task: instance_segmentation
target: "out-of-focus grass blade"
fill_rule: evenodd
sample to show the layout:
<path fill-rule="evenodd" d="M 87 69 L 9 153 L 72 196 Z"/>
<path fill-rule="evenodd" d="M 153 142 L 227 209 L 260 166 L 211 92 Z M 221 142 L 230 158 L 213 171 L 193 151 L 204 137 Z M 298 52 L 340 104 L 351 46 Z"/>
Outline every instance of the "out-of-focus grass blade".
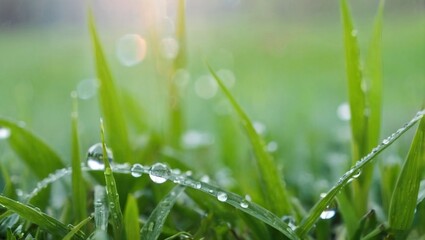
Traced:
<path fill-rule="evenodd" d="M 289 194 L 286 188 L 281 175 L 271 155 L 267 152 L 265 143 L 264 141 L 255 130 L 251 121 L 233 97 L 230 92 L 225 86 L 222 81 L 210 66 L 208 65 L 209 70 L 212 75 L 231 104 L 239 117 L 247 133 L 256 156 L 257 163 L 260 173 L 260 181 L 263 187 L 263 196 L 265 197 L 267 205 L 271 211 L 278 215 L 293 215 L 293 209 L 292 204 L 289 199 Z"/>
<path fill-rule="evenodd" d="M 390 204 L 389 217 L 389 223 L 391 228 L 395 230 L 408 230 L 412 224 L 414 216 L 421 177 L 425 168 L 425 119 L 423 118 L 420 123 L 416 133 L 407 157 L 397 181 Z"/>
<path fill-rule="evenodd" d="M 369 113 L 367 128 L 368 134 L 368 144 L 370 149 L 378 144 L 381 125 L 382 94 L 382 61 L 381 44 L 382 32 L 383 18 L 384 0 L 380 0 L 378 10 L 376 15 L 375 20 L 372 38 L 369 46 L 368 53 L 365 70 L 366 70 L 368 82 L 368 100 L 370 112 Z"/>
<path fill-rule="evenodd" d="M 423 118 L 425 114 L 425 110 L 423 110 L 418 112 L 414 118 L 387 138 L 380 144 L 376 147 L 368 154 L 360 160 L 348 171 L 340 178 L 336 185 L 331 188 L 322 199 L 315 204 L 306 217 L 302 220 L 300 224 L 295 231 L 300 238 L 304 238 L 306 234 L 310 231 L 314 224 L 318 219 L 320 215 L 334 199 L 339 192 L 346 186 L 349 181 L 353 180 L 355 176 L 361 172 L 363 168 L 372 161 L 378 154 L 389 146 L 408 130 L 415 124 Z"/>
<path fill-rule="evenodd" d="M 115 180 L 109 161 L 108 157 L 103 157 L 105 168 L 104 173 L 106 186 L 106 190 L 109 208 L 109 211 L 111 215 L 111 219 L 112 225 L 114 232 L 115 239 L 121 239 L 123 233 L 123 223 L 122 225 L 123 217 L 119 200 L 119 195 L 117 189 Z M 101 125 L 101 139 L 103 151 L 103 156 L 107 156 L 107 152 L 106 147 L 103 121 L 101 120 L 100 127 Z"/>
<path fill-rule="evenodd" d="M 47 177 L 48 175 L 56 170 L 64 167 L 63 163 L 59 156 L 46 144 L 32 133 L 29 131 L 10 121 L 4 119 L 0 119 L 0 127 L 8 128 L 12 132 L 8 139 L 11 146 L 16 153 L 31 169 L 34 174 L 41 179 Z"/>
<path fill-rule="evenodd" d="M 12 232 L 10 228 L 8 228 L 7 231 L 7 240 L 16 240 L 16 238 Z"/>
<path fill-rule="evenodd" d="M 72 150 L 72 157 L 71 161 L 72 167 L 72 189 L 73 205 L 75 217 L 75 222 L 79 222 L 83 220 L 87 215 L 86 187 L 85 182 L 82 175 L 81 166 L 80 147 L 80 143 L 78 129 L 78 114 L 77 97 L 75 91 L 71 95 L 73 102 L 73 110 L 71 116 L 71 120 Z"/>
<path fill-rule="evenodd" d="M 133 196 L 129 194 L 127 198 L 127 201 L 124 215 L 125 229 L 126 233 L 126 237 L 128 240 L 139 239 L 140 239 L 140 234 L 139 215 L 139 211 L 136 200 Z"/>
<path fill-rule="evenodd" d="M 147 221 L 144 225 L 141 231 L 141 235 L 148 240 L 154 240 L 158 239 L 158 238 L 161 233 L 163 225 L 172 207 L 174 206 L 175 202 L 182 192 L 184 191 L 185 187 L 180 185 L 175 186 L 161 201 L 152 212 Z"/>
<path fill-rule="evenodd" d="M 89 12 L 88 17 L 89 27 L 93 44 L 94 50 L 97 74 L 97 78 L 99 82 L 99 92 L 101 107 L 105 119 L 106 129 L 108 130 L 109 138 L 111 140 L 111 146 L 114 153 L 115 161 L 119 163 L 128 162 L 133 163 L 133 157 L 132 157 L 130 145 L 128 137 L 128 130 L 123 113 L 123 112 L 119 103 L 119 96 L 106 60 L 97 34 L 93 16 L 91 12 Z"/>
<path fill-rule="evenodd" d="M 2 173 L 2 177 L 4 181 L 4 187 L 2 193 L 3 195 L 12 199 L 17 199 L 17 196 L 15 188 L 11 180 L 10 176 L 8 172 L 4 167 L 0 167 L 1 173 Z"/>
<path fill-rule="evenodd" d="M 366 96 L 362 86 L 365 86 L 365 82 L 363 82 L 363 76 L 361 68 L 361 64 L 359 48 L 357 38 L 357 31 L 353 26 L 351 14 L 346 0 L 340 0 L 343 29 L 345 53 L 346 72 L 348 83 L 348 91 L 351 119 L 352 145 L 352 162 L 367 154 L 368 150 L 367 120 L 366 111 L 370 111 L 367 107 Z M 372 170 L 372 165 L 363 170 L 364 172 L 360 178 L 353 183 L 354 196 L 355 200 L 354 201 L 355 207 L 359 216 L 365 211 L 367 206 L 370 177 Z"/>
<path fill-rule="evenodd" d="M 93 219 L 93 216 L 89 216 L 89 217 L 85 219 L 72 228 L 70 232 L 62 239 L 64 240 L 71 240 L 80 229 Z"/>
<path fill-rule="evenodd" d="M 28 221 L 36 224 L 40 227 L 46 230 L 50 233 L 56 236 L 63 237 L 69 232 L 69 230 L 66 225 L 40 211 L 16 201 L 0 195 L 0 204 L 19 215 L 24 219 Z M 78 240 L 83 238 L 82 232 L 79 232 L 74 235 Z"/>

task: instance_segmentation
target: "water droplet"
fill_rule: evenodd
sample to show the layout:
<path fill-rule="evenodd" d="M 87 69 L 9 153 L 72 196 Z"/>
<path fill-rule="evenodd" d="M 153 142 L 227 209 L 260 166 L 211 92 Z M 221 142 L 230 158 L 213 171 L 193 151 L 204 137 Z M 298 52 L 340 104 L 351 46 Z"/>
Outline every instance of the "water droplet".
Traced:
<path fill-rule="evenodd" d="M 387 138 L 385 139 L 384 139 L 382 143 L 386 145 L 389 144 L 390 140 L 391 139 Z"/>
<path fill-rule="evenodd" d="M 225 69 L 219 69 L 221 70 L 217 71 L 217 74 L 219 77 L 223 82 L 226 87 L 230 89 L 231 88 L 233 87 L 236 81 L 235 75 L 234 74 L 231 70 Z"/>
<path fill-rule="evenodd" d="M 87 165 L 90 169 L 95 170 L 100 170 L 104 169 L 103 154 L 103 152 L 102 143 L 97 143 L 95 144 L 89 148 L 87 158 Z M 113 155 L 111 150 L 108 148 L 106 148 L 107 156 L 110 163 L 111 163 L 113 159 Z"/>
<path fill-rule="evenodd" d="M 5 139 L 9 138 L 11 134 L 11 130 L 9 128 L 1 127 L 0 128 L 0 139 Z"/>
<path fill-rule="evenodd" d="M 177 55 L 179 51 L 179 44 L 176 39 L 171 37 L 166 37 L 168 38 L 163 38 L 161 41 L 161 47 L 162 53 L 164 58 L 169 59 L 174 59 Z"/>
<path fill-rule="evenodd" d="M 140 177 L 142 176 L 143 166 L 140 164 L 137 163 L 133 165 L 130 171 L 131 171 L 131 175 L 134 177 Z"/>
<path fill-rule="evenodd" d="M 359 169 L 359 171 L 355 173 L 352 177 L 353 178 L 357 178 L 361 175 L 361 171 Z"/>
<path fill-rule="evenodd" d="M 156 164 L 152 165 L 149 171 L 149 175 L 152 181 L 159 184 L 163 183 L 167 180 L 170 175 L 171 172 L 167 165 L 166 165 L 162 163 L 154 163 Z"/>
<path fill-rule="evenodd" d="M 240 202 L 240 206 L 243 208 L 248 208 L 249 204 L 249 202 L 245 199 L 244 199 Z"/>
<path fill-rule="evenodd" d="M 119 39 L 117 43 L 116 52 L 117 56 L 119 60 L 123 65 L 128 67 L 136 65 L 144 59 L 146 55 L 146 41 L 140 36 L 136 34 L 126 34 Z"/>
<path fill-rule="evenodd" d="M 336 212 L 334 209 L 327 209 L 323 211 L 320 216 L 321 219 L 330 219 L 335 216 Z"/>
<path fill-rule="evenodd" d="M 349 121 L 351 118 L 350 106 L 349 105 L 347 102 L 344 102 L 339 105 L 337 109 L 337 115 L 341 120 L 345 121 Z"/>
<path fill-rule="evenodd" d="M 200 181 L 202 182 L 209 183 L 210 181 L 210 177 L 207 175 L 205 175 L 201 177 Z"/>
<path fill-rule="evenodd" d="M 226 201 L 228 197 L 226 193 L 222 192 L 217 192 L 217 199 L 222 202 L 225 202 Z"/>
<path fill-rule="evenodd" d="M 278 146 L 277 142 L 273 141 L 272 141 L 268 143 L 267 146 L 267 151 L 270 152 L 276 152 L 278 148 Z"/>
<path fill-rule="evenodd" d="M 256 121 L 253 124 L 253 126 L 256 132 L 260 135 L 264 135 L 266 131 L 266 127 L 263 123 Z"/>
<path fill-rule="evenodd" d="M 202 185 L 200 182 L 196 182 L 194 186 L 196 189 L 201 189 Z"/>
<path fill-rule="evenodd" d="M 91 79 L 85 79 L 79 82 L 76 89 L 77 95 L 80 99 L 85 100 L 92 98 L 94 96 L 95 96 L 98 86 L 97 81 L 97 79 L 89 78 Z"/>
<path fill-rule="evenodd" d="M 351 33 L 351 34 L 353 37 L 357 37 L 358 31 L 355 29 L 353 29 Z"/>
<path fill-rule="evenodd" d="M 209 99 L 213 98 L 216 94 L 218 90 L 218 86 L 214 79 L 212 77 L 208 75 L 204 75 L 197 79 L 195 83 L 195 93 L 201 98 L 205 99 Z"/>

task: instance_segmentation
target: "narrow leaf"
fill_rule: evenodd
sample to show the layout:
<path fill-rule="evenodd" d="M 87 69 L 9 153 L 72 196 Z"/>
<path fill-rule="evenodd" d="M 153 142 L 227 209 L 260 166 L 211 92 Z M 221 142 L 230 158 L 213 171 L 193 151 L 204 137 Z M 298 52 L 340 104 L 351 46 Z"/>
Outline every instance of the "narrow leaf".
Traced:
<path fill-rule="evenodd" d="M 141 230 L 141 234 L 145 239 L 150 240 L 154 240 L 158 239 L 159 235 L 161 234 L 162 228 L 167 217 L 171 209 L 174 205 L 177 199 L 180 195 L 185 189 L 185 186 L 178 185 L 172 189 L 161 201 L 156 207 L 151 214 Z"/>
<path fill-rule="evenodd" d="M 128 240 L 139 239 L 140 239 L 140 234 L 139 215 L 139 211 L 136 200 L 133 196 L 129 194 L 127 198 L 126 208 L 125 210 L 124 217 L 126 236 Z"/>
<path fill-rule="evenodd" d="M 82 175 L 81 167 L 80 148 L 80 143 L 78 131 L 78 110 L 76 94 L 74 93 L 72 94 L 73 106 L 73 110 L 71 116 L 72 126 L 71 124 L 72 144 L 72 161 L 71 159 L 72 167 L 72 189 L 73 205 L 75 217 L 75 222 L 79 222 L 83 220 L 87 215 L 86 185 Z"/>
<path fill-rule="evenodd" d="M 103 186 L 97 185 L 94 188 L 94 214 L 96 230 L 102 232 L 106 231 L 107 229 L 108 223 L 109 211 L 107 207 L 105 192 L 105 188 Z"/>
<path fill-rule="evenodd" d="M 89 216 L 89 217 L 85 219 L 72 228 L 70 232 L 62 239 L 64 240 L 70 240 L 77 234 L 80 229 L 93 219 L 93 216 Z"/>
<path fill-rule="evenodd" d="M 302 220 L 300 224 L 295 231 L 300 238 L 304 238 L 306 234 L 310 231 L 314 224 L 318 219 L 320 215 L 334 199 L 341 190 L 357 175 L 381 152 L 389 146 L 408 130 L 415 124 L 422 119 L 425 114 L 425 109 L 417 113 L 414 118 L 387 138 L 380 144 L 371 151 L 371 152 L 361 159 L 348 171 L 340 178 L 336 185 L 332 187 L 322 199 L 315 204 L 306 217 Z"/>
<path fill-rule="evenodd" d="M 421 121 L 417 130 L 407 157 L 397 181 L 390 203 L 389 220 L 390 227 L 396 230 L 407 230 L 411 227 L 417 202 L 417 198 L 422 174 L 425 169 L 425 117 Z"/>
<path fill-rule="evenodd" d="M 267 152 L 265 143 L 264 141 L 255 130 L 251 121 L 233 97 L 222 81 L 210 66 L 208 65 L 209 70 L 212 75 L 238 115 L 244 127 L 251 142 L 252 147 L 256 156 L 257 165 L 260 173 L 260 181 L 263 186 L 263 195 L 266 199 L 266 203 L 275 214 L 282 215 L 292 215 L 293 211 L 292 204 L 289 199 L 289 195 L 282 177 L 271 155 Z"/>
<path fill-rule="evenodd" d="M 106 128 L 109 134 L 111 140 L 111 146 L 113 150 L 116 162 L 120 163 L 127 162 L 134 163 L 131 153 L 130 143 L 128 137 L 128 130 L 119 100 L 118 91 L 114 83 L 113 78 L 103 52 L 96 30 L 94 19 L 91 11 L 89 14 L 89 27 L 93 44 L 96 63 L 97 77 L 100 86 L 99 88 L 101 108 L 105 119 Z"/>
<path fill-rule="evenodd" d="M 123 216 L 121 210 L 119 199 L 119 195 L 117 189 L 115 179 L 112 171 L 111 166 L 107 157 L 103 157 L 105 168 L 104 172 L 106 187 L 106 191 L 108 202 L 109 207 L 109 211 L 111 215 L 111 219 L 114 232 L 115 239 L 121 239 L 123 232 L 123 226 L 122 222 L 123 220 Z M 103 156 L 107 156 L 107 152 L 106 147 L 103 121 L 101 119 L 101 139 L 103 152 Z"/>
<path fill-rule="evenodd" d="M 69 230 L 66 225 L 40 211 L 16 201 L 0 195 L 0 204 L 19 215 L 24 219 L 28 221 L 32 222 L 36 224 L 40 227 L 46 230 L 50 233 L 56 236 L 63 237 L 69 232 Z M 83 236 L 81 232 L 79 232 L 74 236 L 78 239 L 82 239 Z"/>
<path fill-rule="evenodd" d="M 16 153 L 32 171 L 39 179 L 47 177 L 51 172 L 53 172 L 56 170 L 65 167 L 59 156 L 45 143 L 31 132 L 16 124 L 10 121 L 4 119 L 0 119 L 0 127 L 6 128 L 10 130 L 12 134 L 7 138 L 12 148 Z"/>

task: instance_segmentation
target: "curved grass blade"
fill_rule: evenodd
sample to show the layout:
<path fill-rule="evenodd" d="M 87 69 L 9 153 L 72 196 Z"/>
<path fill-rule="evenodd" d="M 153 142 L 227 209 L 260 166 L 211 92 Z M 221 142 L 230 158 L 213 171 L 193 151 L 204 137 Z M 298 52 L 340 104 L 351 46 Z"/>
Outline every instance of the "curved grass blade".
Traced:
<path fill-rule="evenodd" d="M 80 143 L 78 131 L 78 114 L 77 97 L 75 91 L 71 94 L 73 102 L 73 110 L 71 116 L 72 151 L 72 158 L 71 162 L 72 166 L 72 189 L 73 205 L 75 217 L 75 222 L 81 222 L 87 214 L 86 186 L 82 174 L 81 168 L 80 147 Z"/>
<path fill-rule="evenodd" d="M 133 163 L 134 161 L 131 152 L 130 143 L 128 137 L 128 128 L 124 118 L 124 115 L 120 106 L 118 91 L 114 83 L 113 78 L 106 60 L 97 34 L 93 16 L 91 12 L 89 12 L 88 17 L 89 27 L 93 44 L 96 63 L 97 77 L 100 86 L 99 88 L 101 108 L 105 119 L 106 128 L 108 131 L 111 141 L 112 150 L 114 151 L 115 161 L 119 163 L 128 162 Z"/>
<path fill-rule="evenodd" d="M 164 178 L 180 185 L 186 186 L 205 193 L 215 198 L 219 201 L 230 205 L 271 226 L 283 234 L 288 238 L 292 240 L 296 240 L 299 239 L 291 227 L 280 218 L 268 210 L 253 202 L 249 201 L 237 194 L 229 192 L 204 182 L 197 181 L 183 174 L 170 173 L 168 176 L 163 176 Z M 130 170 L 130 168 L 114 168 L 115 172 L 130 174 L 132 172 L 149 175 L 150 171 L 150 168 L 146 166 L 137 170 Z"/>
<path fill-rule="evenodd" d="M 365 166 L 371 162 L 378 154 L 389 146 L 416 123 L 422 119 L 425 114 L 425 109 L 417 113 L 414 118 L 387 138 L 383 140 L 383 142 L 376 147 L 368 154 L 357 162 L 354 166 L 341 177 L 335 186 L 331 188 L 323 198 L 315 204 L 308 214 L 302 221 L 295 231 L 300 238 L 304 238 L 306 234 L 310 231 L 314 224 L 318 219 L 320 215 L 334 199 L 339 192 L 357 175 L 363 170 Z"/>
<path fill-rule="evenodd" d="M 222 81 L 210 66 L 208 65 L 209 70 L 212 75 L 231 104 L 239 117 L 247 133 L 256 156 L 257 165 L 260 172 L 260 180 L 263 187 L 263 195 L 265 198 L 267 204 L 275 214 L 282 215 L 293 215 L 293 208 L 290 200 L 289 193 L 286 188 L 282 177 L 271 155 L 267 152 L 265 143 L 264 141 L 255 130 L 251 121 L 233 97 L 230 92 L 225 86 Z"/>
<path fill-rule="evenodd" d="M 417 130 L 407 157 L 399 176 L 391 199 L 389 213 L 389 223 L 391 228 L 395 230 L 408 230 L 411 226 L 413 222 L 419 188 L 422 175 L 425 169 L 425 117 L 421 121 Z"/>
<path fill-rule="evenodd" d="M 112 171 L 111 166 L 107 157 L 103 157 L 105 168 L 104 172 L 106 187 L 106 191 L 108 202 L 109 207 L 109 211 L 111 215 L 111 220 L 114 232 L 115 239 L 122 239 L 123 230 L 123 224 L 122 226 L 123 216 L 121 210 L 119 199 L 119 195 L 117 189 L 115 179 Z M 107 156 L 104 134 L 104 127 L 102 119 L 101 121 L 101 139 L 103 152 L 103 156 Z"/>
<path fill-rule="evenodd" d="M 150 240 L 154 240 L 158 239 L 158 238 L 161 233 L 163 225 L 171 209 L 174 205 L 176 200 L 185 189 L 185 186 L 178 185 L 172 189 L 161 201 L 156 207 L 151 214 L 141 230 L 141 234 L 145 239 Z"/>
<path fill-rule="evenodd" d="M 89 216 L 89 217 L 85 219 L 72 228 L 70 232 L 62 239 L 65 240 L 70 240 L 77 234 L 80 229 L 93 219 L 93 216 Z"/>
<path fill-rule="evenodd" d="M 126 233 L 126 237 L 128 240 L 139 239 L 140 239 L 140 234 L 139 215 L 139 211 L 136 200 L 133 196 L 129 194 L 127 198 L 127 201 L 124 215 L 125 229 Z"/>
<path fill-rule="evenodd" d="M 0 204 L 4 206 L 8 209 L 16 213 L 26 220 L 32 222 L 36 224 L 40 227 L 46 230 L 50 233 L 56 236 L 63 237 L 67 235 L 69 231 L 66 225 L 40 211 L 16 201 L 0 195 Z M 78 239 L 83 239 L 83 235 L 82 232 L 77 232 L 74 236 Z"/>
<path fill-rule="evenodd" d="M 21 159 L 30 167 L 32 171 L 37 177 L 41 178 L 45 178 L 52 172 L 65 166 L 59 156 L 45 143 L 31 132 L 16 124 L 10 121 L 4 119 L 0 119 L 0 127 L 8 128 L 11 132 L 11 134 L 8 139 L 9 144 L 12 148 Z"/>

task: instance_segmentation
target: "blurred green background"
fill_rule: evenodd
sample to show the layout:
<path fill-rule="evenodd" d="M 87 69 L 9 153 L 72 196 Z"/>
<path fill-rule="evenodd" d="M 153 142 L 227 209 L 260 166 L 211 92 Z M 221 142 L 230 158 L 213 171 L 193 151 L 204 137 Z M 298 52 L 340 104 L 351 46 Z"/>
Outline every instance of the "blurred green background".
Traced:
<path fill-rule="evenodd" d="M 347 96 L 343 46 L 338 1 L 299 0 L 271 1 L 233 0 L 205 1 L 187 0 L 187 30 L 188 66 L 182 74 L 181 89 L 186 130 L 207 135 L 210 140 L 207 150 L 194 155 L 193 162 L 195 171 L 212 172 L 224 166 L 234 169 L 232 158 L 246 158 L 247 143 L 223 96 L 209 85 L 205 60 L 234 83 L 231 91 L 252 119 L 265 128 L 264 137 L 274 143 L 269 147 L 275 150 L 275 158 L 282 163 L 289 183 L 315 182 L 317 191 L 326 189 L 350 163 L 349 122 L 341 119 Z M 99 140 L 99 108 L 93 80 L 95 76 L 91 44 L 86 22 L 87 4 L 83 1 L 45 1 L 1 0 L 0 5 L 0 116 L 22 122 L 42 138 L 66 160 L 70 160 L 70 121 L 71 103 L 70 92 L 76 90 L 83 99 L 79 100 L 82 148 L 86 149 Z M 167 123 L 166 112 L 167 93 L 165 84 L 155 67 L 155 58 L 152 47 L 159 44 L 151 41 L 152 29 L 158 29 L 161 39 L 174 35 L 175 1 L 126 0 L 122 1 L 92 1 L 92 6 L 105 52 L 117 84 L 136 98 L 143 112 L 142 118 L 146 126 L 132 128 L 133 141 L 142 141 L 148 129 L 164 130 Z M 381 138 L 390 134 L 407 121 L 420 109 L 425 93 L 425 5 L 423 1 L 387 0 L 386 4 L 382 42 L 384 83 L 383 90 L 383 126 Z M 350 1 L 362 50 L 361 55 L 365 60 L 377 1 Z M 137 34 L 146 41 L 146 55 L 140 63 L 130 67 L 123 65 L 117 55 L 120 39 L 127 34 Z M 386 158 L 404 158 L 411 138 L 405 137 L 382 156 Z M 154 24 L 148 19 L 153 14 L 158 17 Z M 6 154 L 6 148 L 2 145 L 0 154 Z M 325 181 L 314 181 L 324 177 Z"/>

